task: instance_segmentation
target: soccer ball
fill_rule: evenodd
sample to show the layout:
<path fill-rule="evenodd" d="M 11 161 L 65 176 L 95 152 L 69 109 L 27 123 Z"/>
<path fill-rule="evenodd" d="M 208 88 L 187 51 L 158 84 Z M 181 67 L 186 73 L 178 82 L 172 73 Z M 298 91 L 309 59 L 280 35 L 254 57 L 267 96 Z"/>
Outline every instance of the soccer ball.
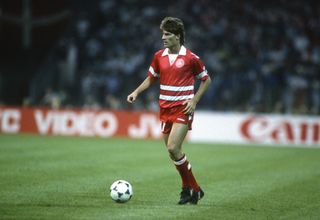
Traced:
<path fill-rule="evenodd" d="M 130 183 L 124 180 L 116 180 L 110 187 L 110 195 L 112 199 L 116 202 L 120 203 L 124 203 L 130 200 L 133 194 L 133 192 L 132 187 Z"/>

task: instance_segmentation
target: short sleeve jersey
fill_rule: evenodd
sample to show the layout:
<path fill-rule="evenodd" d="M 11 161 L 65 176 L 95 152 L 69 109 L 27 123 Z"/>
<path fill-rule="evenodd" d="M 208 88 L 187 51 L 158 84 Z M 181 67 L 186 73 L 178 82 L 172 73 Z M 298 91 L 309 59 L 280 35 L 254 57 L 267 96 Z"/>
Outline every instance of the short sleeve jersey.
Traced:
<path fill-rule="evenodd" d="M 149 77 L 155 78 L 159 78 L 160 82 L 160 89 L 159 104 L 161 108 L 168 108 L 180 105 L 186 100 L 190 99 L 194 97 L 194 88 L 195 78 L 203 81 L 208 78 L 208 74 L 206 69 L 203 63 L 198 56 L 197 56 L 183 46 L 182 45 L 179 53 L 174 62 L 170 63 L 169 57 L 168 48 L 160 50 L 156 52 L 153 59 L 148 72 Z"/>

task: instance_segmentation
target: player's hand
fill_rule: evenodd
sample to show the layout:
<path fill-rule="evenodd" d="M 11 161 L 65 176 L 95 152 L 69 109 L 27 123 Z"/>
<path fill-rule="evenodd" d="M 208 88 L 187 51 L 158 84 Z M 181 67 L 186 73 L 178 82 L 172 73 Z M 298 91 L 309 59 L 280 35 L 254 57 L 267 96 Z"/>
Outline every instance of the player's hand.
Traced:
<path fill-rule="evenodd" d="M 127 101 L 130 103 L 134 103 L 135 99 L 136 101 L 137 95 L 135 92 L 133 92 L 127 96 Z"/>
<path fill-rule="evenodd" d="M 183 102 L 183 106 L 184 104 L 185 106 L 183 113 L 186 114 L 190 114 L 194 113 L 196 106 L 196 104 L 194 100 L 192 99 L 188 100 L 187 100 Z"/>

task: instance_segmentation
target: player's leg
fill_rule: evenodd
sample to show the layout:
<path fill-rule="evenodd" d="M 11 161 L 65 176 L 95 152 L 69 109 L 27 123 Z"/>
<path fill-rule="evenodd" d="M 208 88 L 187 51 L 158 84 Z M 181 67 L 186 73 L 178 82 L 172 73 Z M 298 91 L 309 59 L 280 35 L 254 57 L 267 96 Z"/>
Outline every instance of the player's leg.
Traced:
<path fill-rule="evenodd" d="M 182 158 L 184 155 L 182 152 L 182 144 L 187 134 L 188 130 L 188 126 L 187 124 L 177 123 L 173 123 L 171 130 L 168 136 L 166 146 L 171 158 L 175 161 L 176 161 Z"/>
<path fill-rule="evenodd" d="M 170 133 L 164 134 L 164 140 L 171 159 L 173 160 L 174 164 L 180 175 L 182 183 L 182 190 L 180 194 L 180 198 L 178 202 L 181 205 L 186 204 L 190 201 L 191 197 L 189 182 L 189 176 L 187 171 L 187 167 L 185 163 L 180 164 L 181 162 L 185 160 L 185 155 L 182 153 L 181 148 L 182 143 L 185 137 L 188 130 L 184 129 L 184 125 L 182 124 L 181 124 L 183 129 L 179 129 L 180 126 L 175 125 L 175 126 L 171 125 L 170 129 Z"/>
<path fill-rule="evenodd" d="M 173 136 L 171 132 L 172 131 L 173 123 L 164 123 L 163 121 L 162 126 L 163 138 L 166 146 L 169 153 L 170 158 L 175 162 L 175 161 L 179 161 L 180 158 L 183 158 L 184 156 L 184 155 L 176 157 L 179 159 L 176 159 L 175 158 L 170 151 L 174 152 L 176 150 L 169 150 L 168 148 L 169 144 L 168 146 L 169 135 L 171 134 L 171 141 Z M 183 172 L 182 171 L 179 167 L 179 166 L 176 165 L 177 170 L 178 170 L 181 177 L 182 183 L 182 188 L 188 189 L 190 188 L 189 184 L 188 175 Z M 172 146 L 174 148 L 173 144 L 170 144 L 170 146 Z M 180 150 L 181 152 L 181 148 L 180 146 Z"/>
<path fill-rule="evenodd" d="M 186 136 L 189 129 L 189 126 L 186 124 L 177 123 L 173 123 L 173 125 L 169 135 L 167 137 L 166 145 L 169 153 L 181 177 L 182 181 L 182 190 L 180 199 L 179 204 L 185 204 L 189 202 L 193 204 L 197 204 L 198 200 L 203 197 L 204 194 L 197 183 L 192 172 L 191 165 L 187 159 L 185 154 L 182 151 L 182 144 Z M 191 189 L 191 194 L 190 192 Z"/>

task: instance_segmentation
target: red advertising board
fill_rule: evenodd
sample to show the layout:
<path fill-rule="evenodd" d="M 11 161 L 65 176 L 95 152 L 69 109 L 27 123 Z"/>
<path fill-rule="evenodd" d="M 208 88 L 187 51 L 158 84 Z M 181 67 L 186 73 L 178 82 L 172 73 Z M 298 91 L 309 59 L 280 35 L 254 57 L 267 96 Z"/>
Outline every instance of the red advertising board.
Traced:
<path fill-rule="evenodd" d="M 32 133 L 46 135 L 60 135 L 93 136 L 109 137 L 114 136 L 128 136 L 138 138 L 157 138 L 161 137 L 160 124 L 157 113 L 151 112 L 114 111 L 73 109 L 57 110 L 42 108 L 16 108 L 0 107 L 0 133 Z"/>

